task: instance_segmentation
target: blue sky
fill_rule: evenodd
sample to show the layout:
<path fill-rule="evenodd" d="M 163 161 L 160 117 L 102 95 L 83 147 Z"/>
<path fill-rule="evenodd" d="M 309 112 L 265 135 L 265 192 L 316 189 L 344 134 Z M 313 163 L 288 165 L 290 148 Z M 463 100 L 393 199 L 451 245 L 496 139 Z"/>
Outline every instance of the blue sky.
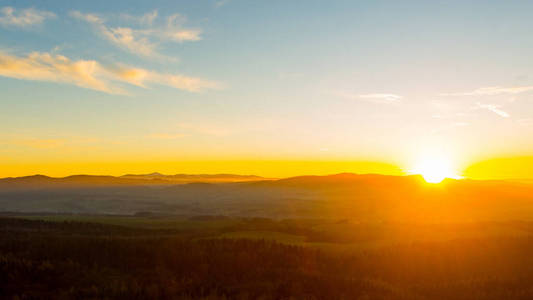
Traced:
<path fill-rule="evenodd" d="M 378 160 L 408 166 L 425 151 L 443 150 L 461 165 L 492 156 L 531 155 L 533 126 L 533 39 L 532 1 L 244 1 L 0 1 L 0 74 L 2 134 L 1 157 L 10 166 L 23 163 L 134 160 L 157 160 L 161 161 L 241 159 Z M 96 64 L 98 70 L 94 79 L 85 72 L 66 70 L 63 58 L 68 59 L 69 68 L 81 61 Z M 15 62 L 24 66 L 13 69 Z"/>

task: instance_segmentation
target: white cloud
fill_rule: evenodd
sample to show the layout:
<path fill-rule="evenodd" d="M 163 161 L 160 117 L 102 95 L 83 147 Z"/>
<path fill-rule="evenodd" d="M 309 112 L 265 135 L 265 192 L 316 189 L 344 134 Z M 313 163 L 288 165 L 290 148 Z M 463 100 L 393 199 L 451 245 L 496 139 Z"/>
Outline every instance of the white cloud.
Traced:
<path fill-rule="evenodd" d="M 142 37 L 137 34 L 133 29 L 126 27 L 109 28 L 101 24 L 100 28 L 100 32 L 109 40 L 119 46 L 121 46 L 133 53 L 139 54 L 145 56 L 152 56 L 156 53 L 155 51 L 156 45 L 150 42 L 146 37 Z"/>
<path fill-rule="evenodd" d="M 121 93 L 120 90 L 114 89 L 108 84 L 104 78 L 105 69 L 97 62 L 93 60 L 84 60 L 72 61 L 66 57 L 59 55 L 52 55 L 48 53 L 44 53 L 34 52 L 25 57 L 14 56 L 0 52 L 0 76 L 29 80 L 57 82 L 73 84 L 80 87 L 92 89 L 110 93 Z"/>
<path fill-rule="evenodd" d="M 191 92 L 199 92 L 209 89 L 221 88 L 218 83 L 194 77 L 177 74 L 161 73 L 145 69 L 119 65 L 104 65 L 94 60 L 72 60 L 64 56 L 45 53 L 34 52 L 26 56 L 17 56 L 0 52 L 0 76 L 20 79 L 64 83 L 112 94 L 128 94 L 119 83 L 124 83 L 146 88 L 152 85 L 163 85 Z"/>
<path fill-rule="evenodd" d="M 506 112 L 500 109 L 500 106 L 492 104 L 483 104 L 478 102 L 477 105 L 479 108 L 486 109 L 504 118 L 507 118 L 511 116 Z"/>
<path fill-rule="evenodd" d="M 513 94 L 517 94 L 526 92 L 533 91 L 533 86 L 506 87 L 494 86 L 496 87 L 483 87 L 469 92 L 451 93 L 440 94 L 446 96 L 479 96 L 490 95 Z"/>
<path fill-rule="evenodd" d="M 124 14 L 120 14 L 120 17 L 126 21 L 130 21 L 138 23 L 142 25 L 152 25 L 154 22 L 158 17 L 158 12 L 159 11 L 155 10 L 154 11 L 146 13 L 145 14 L 140 16 L 136 16 L 128 14 L 122 13 Z"/>
<path fill-rule="evenodd" d="M 355 94 L 341 91 L 337 91 L 332 94 L 340 97 L 350 99 L 358 99 L 370 102 L 384 104 L 393 104 L 400 103 L 403 96 L 398 95 L 389 93 L 383 93 L 361 94 Z"/>
<path fill-rule="evenodd" d="M 93 14 L 84 14 L 78 11 L 73 11 L 69 14 L 75 18 L 85 21 L 93 25 L 100 34 L 114 44 L 133 53 L 147 57 L 153 57 L 166 58 L 158 52 L 159 43 L 164 42 L 178 42 L 197 41 L 201 40 L 201 30 L 197 29 L 187 29 L 183 27 L 186 20 L 184 16 L 177 14 L 172 15 L 166 18 L 166 23 L 162 26 L 154 26 L 153 24 L 159 16 L 156 10 L 139 17 L 123 14 L 122 18 L 129 21 L 132 21 L 140 25 L 139 29 L 127 26 L 111 27 L 105 24 L 108 22 L 103 17 Z"/>
<path fill-rule="evenodd" d="M 219 8 L 229 3 L 231 1 L 227 0 L 219 0 L 214 2 L 214 6 L 215 8 Z"/>
<path fill-rule="evenodd" d="M 74 11 L 69 14 L 78 19 L 83 20 L 93 25 L 101 35 L 114 44 L 133 53 L 145 56 L 152 56 L 156 54 L 155 49 L 156 45 L 148 40 L 147 38 L 140 35 L 139 32 L 128 27 L 109 27 L 105 25 L 105 20 L 100 16 L 93 14 L 83 14 L 78 11 Z"/>
<path fill-rule="evenodd" d="M 117 67 L 110 67 L 109 69 L 115 79 L 134 85 L 145 88 L 149 84 L 158 84 L 192 92 L 201 92 L 207 89 L 218 89 L 222 88 L 222 85 L 216 82 L 206 80 L 199 78 L 177 74 L 161 73 L 140 68 L 136 68 L 127 66 L 121 66 Z"/>
<path fill-rule="evenodd" d="M 34 8 L 29 8 L 18 10 L 12 7 L 4 7 L 0 9 L 0 25 L 7 26 L 26 27 L 43 23 L 47 19 L 57 17 L 54 13 L 46 11 L 38 10 Z"/>
<path fill-rule="evenodd" d="M 167 18 L 166 28 L 160 28 L 154 31 L 158 34 L 164 39 L 167 39 L 178 42 L 193 41 L 197 41 L 201 40 L 200 33 L 201 35 L 201 30 L 197 29 L 185 29 L 184 25 L 187 21 L 186 17 L 179 14 L 173 14 Z"/>
<path fill-rule="evenodd" d="M 171 30 L 163 31 L 163 34 L 162 32 L 163 37 L 176 42 L 197 41 L 201 40 L 200 33 L 201 35 L 201 31 L 193 29 L 189 30 L 177 30 L 169 29 Z"/>
<path fill-rule="evenodd" d="M 375 93 L 373 94 L 369 94 L 359 95 L 359 98 L 370 100 L 370 101 L 380 103 L 395 103 L 400 102 L 400 100 L 404 97 L 395 94 L 381 93 Z"/>

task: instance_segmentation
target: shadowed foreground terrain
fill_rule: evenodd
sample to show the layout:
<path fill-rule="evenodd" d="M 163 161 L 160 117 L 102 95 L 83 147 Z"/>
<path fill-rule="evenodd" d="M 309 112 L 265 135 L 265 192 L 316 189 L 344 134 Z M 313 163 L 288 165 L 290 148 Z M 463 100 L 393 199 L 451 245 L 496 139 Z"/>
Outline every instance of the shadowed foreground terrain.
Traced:
<path fill-rule="evenodd" d="M 369 299 L 531 299 L 533 295 L 533 241 L 531 237 L 533 225 L 529 223 L 505 223 L 429 225 L 405 225 L 394 234 L 384 225 L 305 220 L 231 219 L 220 217 L 205 217 L 180 220 L 173 224 L 160 222 L 160 228 L 150 228 L 146 220 L 119 220 L 126 226 L 106 224 L 112 222 L 114 217 L 101 217 L 101 223 L 66 221 L 59 216 L 52 216 L 56 221 L 29 220 L 22 216 L 0 217 L 0 292 L 4 298 L 32 299 L 36 298 L 61 299 L 73 298 L 166 299 Z M 361 243 L 383 237 L 379 244 L 356 249 L 349 243 Z M 330 227 L 352 228 L 355 232 L 344 237 Z M 426 239 L 424 233 L 442 234 L 449 236 L 440 240 Z M 230 235 L 248 230 L 248 237 Z M 286 239 L 292 236 L 301 236 L 301 240 Z M 404 242 L 392 240 L 393 234 Z"/>

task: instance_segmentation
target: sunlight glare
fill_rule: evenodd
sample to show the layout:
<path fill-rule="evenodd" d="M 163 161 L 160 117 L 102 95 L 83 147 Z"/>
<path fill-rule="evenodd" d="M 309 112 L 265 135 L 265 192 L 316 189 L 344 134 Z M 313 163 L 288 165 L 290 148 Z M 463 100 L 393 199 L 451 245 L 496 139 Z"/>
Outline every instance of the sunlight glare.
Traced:
<path fill-rule="evenodd" d="M 453 172 L 451 161 L 444 156 L 438 155 L 428 155 L 420 159 L 411 173 L 415 174 L 419 174 L 423 177 L 426 182 L 431 183 L 439 183 L 446 178 L 459 178 L 454 171 Z"/>

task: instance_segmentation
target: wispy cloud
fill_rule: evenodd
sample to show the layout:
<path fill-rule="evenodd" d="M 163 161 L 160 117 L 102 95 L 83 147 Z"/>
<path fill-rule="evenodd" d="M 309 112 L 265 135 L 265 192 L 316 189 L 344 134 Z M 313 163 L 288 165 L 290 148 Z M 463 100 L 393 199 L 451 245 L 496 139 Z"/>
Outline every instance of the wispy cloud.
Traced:
<path fill-rule="evenodd" d="M 381 93 L 361 94 L 357 94 L 346 92 L 340 91 L 336 91 L 331 93 L 339 97 L 350 99 L 356 99 L 363 100 L 369 102 L 383 104 L 393 104 L 400 103 L 403 96 L 398 95 L 389 93 Z"/>
<path fill-rule="evenodd" d="M 141 36 L 131 28 L 127 27 L 116 27 L 114 28 L 106 26 L 104 19 L 97 15 L 93 14 L 83 14 L 78 11 L 74 11 L 69 14 L 78 19 L 83 20 L 93 25 L 101 35 L 114 44 L 133 53 L 145 56 L 151 56 L 155 54 L 156 45 L 148 40 L 147 38 Z"/>
<path fill-rule="evenodd" d="M 400 102 L 400 100 L 404 97 L 395 94 L 383 93 L 374 93 L 372 94 L 367 94 L 359 95 L 359 98 L 365 99 L 373 102 L 382 103 L 395 103 Z"/>
<path fill-rule="evenodd" d="M 64 56 L 45 53 L 34 52 L 26 56 L 16 56 L 0 52 L 0 76 L 29 80 L 45 81 L 72 84 L 80 87 L 112 94 L 128 94 L 118 83 L 125 83 L 145 88 L 153 84 L 163 85 L 192 92 L 200 92 L 207 89 L 212 89 L 221 87 L 218 83 L 194 77 L 177 74 L 161 73 L 154 71 L 122 65 L 105 65 L 93 60 L 72 60 Z"/>
<path fill-rule="evenodd" d="M 484 104 L 477 102 L 479 103 L 476 103 L 479 108 L 486 109 L 504 118 L 507 118 L 511 116 L 506 112 L 500 109 L 500 106 L 493 104 Z"/>
<path fill-rule="evenodd" d="M 187 22 L 187 18 L 185 16 L 178 14 L 174 14 L 166 18 L 166 27 L 161 28 L 157 28 L 151 29 L 151 32 L 159 36 L 163 39 L 166 39 L 177 42 L 196 41 L 201 40 L 201 35 L 202 31 L 199 29 L 185 29 L 183 25 Z"/>
<path fill-rule="evenodd" d="M 97 62 L 93 60 L 84 60 L 72 61 L 64 56 L 45 53 L 34 52 L 25 57 L 14 56 L 0 52 L 0 76 L 29 80 L 57 82 L 72 84 L 80 87 L 92 89 L 110 93 L 120 93 L 121 91 L 110 86 L 105 78 L 105 69 Z"/>
<path fill-rule="evenodd" d="M 27 27 L 40 24 L 44 22 L 47 18 L 48 19 L 56 17 L 54 13 L 48 11 L 38 10 L 34 8 L 30 8 L 22 9 L 18 10 L 12 7 L 4 7 L 0 9 L 0 25 L 6 26 Z"/>
<path fill-rule="evenodd" d="M 120 17 L 126 21 L 135 22 L 141 25 L 152 25 L 158 16 L 159 15 L 157 10 L 153 10 L 153 11 L 143 14 L 145 15 L 137 16 L 124 13 L 120 14 Z"/>
<path fill-rule="evenodd" d="M 160 42 L 176 42 L 180 43 L 190 41 L 197 41 L 201 40 L 201 29 L 188 29 L 184 27 L 187 19 L 178 13 L 167 17 L 163 25 L 155 26 L 154 24 L 159 15 L 156 10 L 138 17 L 125 14 L 121 15 L 123 19 L 137 24 L 138 28 L 127 26 L 112 27 L 107 25 L 107 21 L 104 17 L 94 14 L 85 14 L 78 11 L 73 11 L 69 14 L 75 18 L 85 21 L 93 25 L 100 35 L 117 46 L 128 51 L 145 57 L 168 58 L 158 52 Z"/>
<path fill-rule="evenodd" d="M 483 87 L 472 91 L 455 93 L 445 93 L 440 95 L 445 96 L 478 96 L 491 95 L 512 94 L 517 94 L 526 92 L 533 91 L 533 86 L 529 86 L 507 87 L 502 87 L 496 86 L 494 87 Z"/>
<path fill-rule="evenodd" d="M 229 0 L 219 0 L 215 1 L 213 6 L 216 8 L 219 8 L 229 3 L 231 1 Z"/>
<path fill-rule="evenodd" d="M 161 73 L 140 68 L 136 68 L 127 66 L 112 66 L 107 69 L 115 79 L 134 85 L 145 88 L 150 84 L 158 84 L 192 92 L 201 92 L 208 89 L 219 89 L 223 86 L 217 82 L 205 80 L 200 78 L 187 76 L 178 74 Z"/>

